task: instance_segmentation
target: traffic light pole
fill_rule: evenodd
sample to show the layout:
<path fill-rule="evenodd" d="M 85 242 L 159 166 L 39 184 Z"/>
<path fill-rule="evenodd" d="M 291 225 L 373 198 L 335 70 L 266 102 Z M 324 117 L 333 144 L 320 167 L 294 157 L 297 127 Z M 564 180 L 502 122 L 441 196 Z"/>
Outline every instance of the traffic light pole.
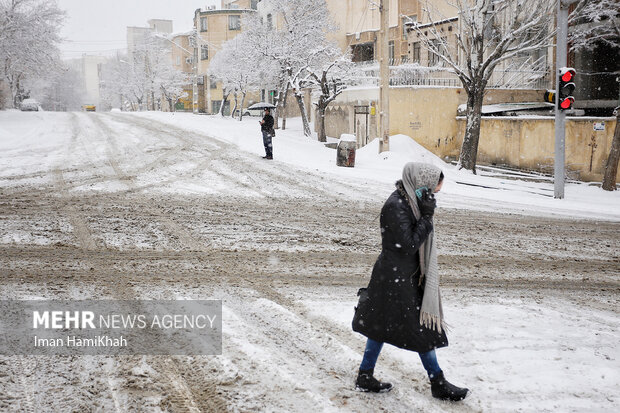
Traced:
<path fill-rule="evenodd" d="M 389 64 L 389 0 L 380 0 L 381 27 L 379 39 L 380 41 L 379 48 L 380 56 L 379 60 L 380 64 L 380 78 L 379 121 L 379 128 L 380 138 L 379 153 L 389 151 L 389 77 L 390 73 Z"/>
<path fill-rule="evenodd" d="M 566 67 L 567 63 L 567 47 L 568 13 L 570 5 L 577 2 L 579 0 L 557 0 L 557 22 L 556 45 L 556 79 L 555 98 L 556 102 L 555 109 L 555 152 L 554 175 L 554 198 L 559 199 L 564 199 L 565 179 L 565 131 L 566 113 L 559 108 L 560 93 L 560 68 Z"/>
<path fill-rule="evenodd" d="M 559 199 L 563 199 L 565 186 L 565 127 L 566 115 L 564 111 L 560 109 L 558 104 L 556 103 L 555 108 L 555 152 L 554 175 L 554 198 Z M 556 76 L 556 97 L 555 95 L 556 102 L 559 98 L 560 80 L 559 68 L 567 66 L 567 37 L 568 15 L 568 5 L 561 0 L 558 0 L 557 13 L 556 55 L 556 68 L 555 72 Z"/>

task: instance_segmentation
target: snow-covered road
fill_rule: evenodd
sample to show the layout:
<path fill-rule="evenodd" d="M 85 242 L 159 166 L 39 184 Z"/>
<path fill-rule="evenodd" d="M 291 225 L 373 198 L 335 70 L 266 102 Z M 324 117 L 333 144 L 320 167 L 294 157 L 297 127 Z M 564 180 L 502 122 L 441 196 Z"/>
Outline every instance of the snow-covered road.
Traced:
<path fill-rule="evenodd" d="M 239 130 L 226 139 L 221 120 L 199 117 L 203 130 L 154 115 L 0 112 L 0 298 L 115 299 L 223 299 L 224 347 L 222 356 L 0 357 L 0 411 L 267 411 L 290 412 L 325 411 L 369 412 L 442 411 L 614 411 L 619 409 L 620 364 L 618 307 L 620 287 L 620 223 L 616 220 L 587 220 L 489 212 L 500 204 L 480 202 L 481 210 L 440 207 L 459 196 L 454 191 L 439 200 L 437 231 L 446 313 L 452 328 L 449 347 L 437 353 L 449 380 L 472 388 L 472 395 L 458 405 L 433 400 L 417 355 L 386 347 L 375 372 L 395 384 L 394 392 L 373 396 L 353 391 L 353 382 L 365 340 L 349 329 L 357 289 L 366 285 L 379 248 L 378 212 L 392 185 L 388 179 L 371 179 L 368 174 L 330 173 L 328 168 L 312 168 L 292 150 L 285 161 L 260 159 L 260 140 L 238 143 Z M 297 142 L 285 132 L 281 146 Z"/>

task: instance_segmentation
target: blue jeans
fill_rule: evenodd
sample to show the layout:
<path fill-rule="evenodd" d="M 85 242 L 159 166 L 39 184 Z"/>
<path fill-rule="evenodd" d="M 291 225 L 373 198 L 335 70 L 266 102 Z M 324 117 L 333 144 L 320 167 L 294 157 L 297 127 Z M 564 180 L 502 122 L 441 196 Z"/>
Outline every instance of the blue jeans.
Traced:
<path fill-rule="evenodd" d="M 263 130 L 262 132 L 264 145 L 267 158 L 268 157 L 272 157 L 272 136 L 268 132 Z"/>
<path fill-rule="evenodd" d="M 368 338 L 362 362 L 360 366 L 360 370 L 369 370 L 374 369 L 377 360 L 384 343 L 369 339 Z M 438 364 L 435 350 L 423 353 L 418 353 L 422 363 L 430 378 L 432 378 L 441 372 L 441 369 Z"/>

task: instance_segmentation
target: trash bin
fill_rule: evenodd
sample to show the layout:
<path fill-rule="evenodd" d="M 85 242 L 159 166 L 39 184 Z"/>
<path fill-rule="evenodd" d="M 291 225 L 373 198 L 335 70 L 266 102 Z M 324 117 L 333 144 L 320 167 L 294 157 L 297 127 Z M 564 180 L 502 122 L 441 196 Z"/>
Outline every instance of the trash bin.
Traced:
<path fill-rule="evenodd" d="M 356 148 L 357 144 L 356 140 L 354 135 L 342 135 L 337 147 L 337 166 L 348 167 L 354 167 L 355 163 Z"/>

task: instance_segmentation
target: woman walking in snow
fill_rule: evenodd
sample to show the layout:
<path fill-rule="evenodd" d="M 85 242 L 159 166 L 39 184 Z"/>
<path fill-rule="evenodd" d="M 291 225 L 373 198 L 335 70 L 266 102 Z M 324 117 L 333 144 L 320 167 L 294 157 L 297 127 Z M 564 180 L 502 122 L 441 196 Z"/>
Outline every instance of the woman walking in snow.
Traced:
<path fill-rule="evenodd" d="M 433 194 L 441 189 L 443 182 L 443 174 L 439 168 L 431 164 L 409 163 L 404 166 L 402 177 L 396 184 L 396 189 L 387 200 L 382 208 L 380 221 L 382 237 L 382 251 L 375 264 L 368 287 L 359 291 L 360 299 L 352 324 L 353 330 L 362 334 L 368 338 L 365 351 L 356 382 L 357 390 L 372 392 L 384 392 L 392 390 L 392 384 L 381 382 L 373 376 L 375 365 L 384 342 L 404 349 L 418 352 L 423 365 L 429 376 L 433 397 L 445 400 L 459 401 L 466 397 L 468 389 L 455 386 L 447 381 L 437 361 L 435 349 L 448 346 L 439 288 L 439 277 L 433 227 L 433 215 L 437 204 Z"/>

